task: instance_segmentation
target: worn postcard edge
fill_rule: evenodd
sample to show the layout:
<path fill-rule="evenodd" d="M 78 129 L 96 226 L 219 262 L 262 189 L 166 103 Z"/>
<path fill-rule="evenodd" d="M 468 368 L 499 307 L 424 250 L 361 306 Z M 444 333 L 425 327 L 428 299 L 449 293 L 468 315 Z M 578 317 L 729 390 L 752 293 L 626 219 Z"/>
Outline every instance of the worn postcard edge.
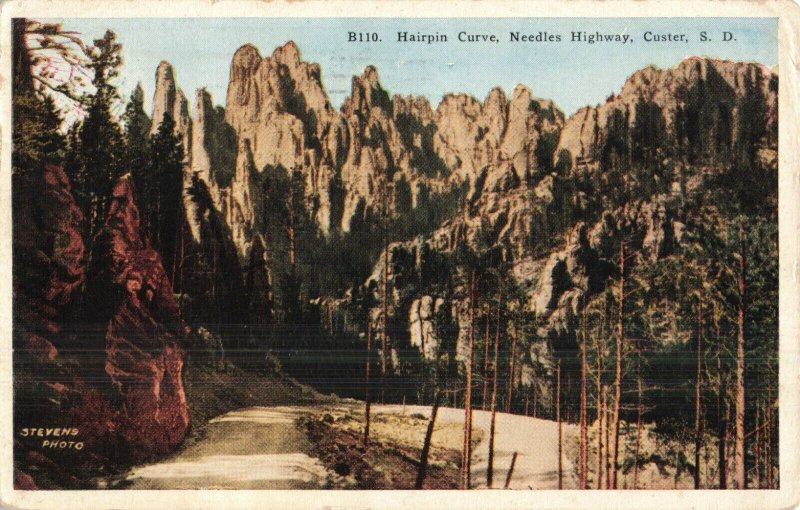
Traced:
<path fill-rule="evenodd" d="M 800 294 L 798 259 L 800 224 L 800 132 L 798 128 L 800 100 L 800 6 L 793 1 L 731 2 L 686 0 L 650 1 L 617 0 L 613 1 L 448 1 L 428 2 L 357 0 L 256 2 L 245 0 L 202 1 L 196 0 L 159 1 L 95 0 L 16 0 L 3 2 L 0 23 L 1 148 L 0 187 L 0 310 L 0 506 L 7 508 L 122 509 L 145 508 L 220 508 L 233 509 L 259 507 L 294 508 L 510 508 L 556 508 L 611 507 L 621 509 L 656 508 L 794 508 L 800 505 L 799 485 L 800 409 L 797 398 L 800 387 Z M 14 491 L 13 486 L 12 374 L 11 179 L 11 18 L 20 16 L 73 17 L 439 17 L 772 17 L 779 18 L 779 211 L 780 431 L 780 490 L 738 491 L 496 491 L 248 491 L 244 490 L 86 491 Z"/>

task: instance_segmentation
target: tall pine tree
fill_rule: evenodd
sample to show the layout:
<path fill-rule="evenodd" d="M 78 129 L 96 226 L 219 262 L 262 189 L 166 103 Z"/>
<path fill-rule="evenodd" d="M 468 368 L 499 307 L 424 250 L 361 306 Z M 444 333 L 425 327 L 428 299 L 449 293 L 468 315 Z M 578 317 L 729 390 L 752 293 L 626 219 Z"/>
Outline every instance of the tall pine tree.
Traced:
<path fill-rule="evenodd" d="M 92 82 L 95 88 L 95 94 L 90 99 L 86 117 L 81 125 L 79 138 L 80 150 L 74 181 L 77 196 L 84 199 L 82 205 L 90 221 L 90 236 L 97 232 L 104 219 L 114 181 L 123 173 L 123 140 L 122 131 L 112 113 L 112 106 L 119 96 L 113 81 L 119 74 L 119 68 L 122 64 L 121 44 L 117 43 L 115 33 L 108 30 L 101 39 L 95 39 L 91 54 L 92 61 L 90 66 L 94 74 Z"/>
<path fill-rule="evenodd" d="M 166 114 L 150 144 L 149 167 L 142 177 L 143 183 L 139 197 L 140 207 L 152 242 L 161 255 L 166 269 L 172 280 L 174 280 L 174 269 L 178 261 L 177 249 L 180 245 L 181 225 L 183 218 L 182 211 L 183 161 L 184 153 L 181 139 L 174 131 L 174 120 Z"/>
<path fill-rule="evenodd" d="M 144 92 L 139 82 L 132 92 L 122 118 L 125 128 L 125 160 L 131 174 L 136 191 L 138 196 L 143 194 L 145 177 L 150 164 L 149 158 L 150 154 L 149 144 L 150 140 L 149 131 L 152 122 L 144 110 Z"/>

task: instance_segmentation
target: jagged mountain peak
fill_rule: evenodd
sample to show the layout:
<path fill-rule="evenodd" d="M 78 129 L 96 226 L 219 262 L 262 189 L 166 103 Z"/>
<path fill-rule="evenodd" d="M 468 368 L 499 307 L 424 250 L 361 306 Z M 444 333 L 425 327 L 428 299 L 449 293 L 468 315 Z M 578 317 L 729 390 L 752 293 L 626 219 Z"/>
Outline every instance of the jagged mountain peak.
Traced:
<path fill-rule="evenodd" d="M 294 66 L 301 62 L 301 58 L 300 49 L 294 41 L 289 40 L 282 46 L 277 47 L 272 54 L 272 58 L 275 62 L 290 66 L 288 65 Z"/>
<path fill-rule="evenodd" d="M 260 52 L 254 45 L 248 43 L 239 47 L 235 52 L 233 56 L 231 65 L 232 71 L 235 69 L 252 69 L 256 68 L 262 59 Z"/>
<path fill-rule="evenodd" d="M 173 82 L 175 81 L 174 74 L 174 68 L 171 63 L 165 60 L 161 60 L 157 67 L 156 74 L 156 81 L 163 80 L 169 80 Z"/>
<path fill-rule="evenodd" d="M 761 64 L 693 56 L 685 58 L 674 66 L 664 69 L 651 65 L 632 73 L 622 86 L 619 93 L 612 94 L 601 104 L 581 108 L 567 120 L 555 156 L 563 149 L 569 150 L 574 165 L 578 160 L 593 160 L 592 151 L 603 141 L 599 138 L 605 129 L 610 117 L 618 111 L 622 113 L 631 127 L 636 121 L 637 105 L 643 102 L 659 110 L 668 133 L 676 127 L 676 118 L 687 106 L 692 91 L 706 90 L 697 96 L 723 106 L 731 115 L 735 110 L 737 102 L 750 92 L 757 91 L 763 96 L 768 130 L 772 130 L 777 122 L 777 76 L 771 73 L 768 67 Z"/>
<path fill-rule="evenodd" d="M 369 65 L 364 70 L 361 75 L 353 75 L 351 83 L 351 94 L 343 103 L 341 110 L 345 115 L 351 115 L 356 111 L 368 112 L 374 105 L 386 109 L 388 114 L 391 107 L 389 95 L 381 86 L 378 70 L 375 66 Z"/>

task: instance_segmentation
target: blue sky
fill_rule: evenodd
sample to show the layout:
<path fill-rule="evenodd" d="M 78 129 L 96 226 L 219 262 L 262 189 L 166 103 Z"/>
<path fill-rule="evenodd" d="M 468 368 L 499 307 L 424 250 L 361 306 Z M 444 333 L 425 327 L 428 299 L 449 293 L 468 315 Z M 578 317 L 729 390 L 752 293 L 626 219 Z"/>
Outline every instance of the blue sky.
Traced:
<path fill-rule="evenodd" d="M 256 45 L 264 57 L 289 40 L 296 41 L 305 60 L 321 64 L 322 78 L 333 105 L 338 108 L 350 91 L 351 77 L 371 64 L 377 66 L 383 87 L 391 93 L 425 95 L 435 107 L 446 92 L 465 92 L 483 100 L 491 87 L 500 86 L 509 94 L 518 82 L 529 86 L 537 97 L 553 99 L 568 116 L 583 105 L 599 103 L 612 92 L 617 92 L 631 73 L 650 64 L 668 68 L 688 56 L 696 55 L 764 63 L 771 67 L 778 63 L 777 18 L 520 18 L 462 19 L 406 18 L 185 18 L 173 19 L 135 18 L 81 19 L 57 19 L 67 28 L 81 32 L 86 41 L 101 36 L 107 27 L 115 31 L 123 46 L 124 68 L 118 84 L 126 96 L 138 81 L 143 85 L 149 103 L 153 92 L 155 68 L 162 59 L 173 63 L 179 85 L 193 102 L 195 88 L 207 87 L 216 104 L 224 105 L 231 58 L 236 49 L 247 42 Z M 570 42 L 572 31 L 630 34 L 632 41 L 628 44 Z M 446 34 L 447 44 L 397 43 L 397 31 Z M 510 31 L 532 34 L 542 32 L 561 35 L 561 42 L 509 43 Z M 646 43 L 642 36 L 646 33 L 684 33 L 689 42 Z M 460 32 L 496 34 L 500 42 L 459 43 L 456 36 Z M 348 32 L 377 32 L 382 42 L 368 43 L 347 43 Z M 722 42 L 722 30 L 733 33 L 736 41 Z M 701 42 L 699 32 L 706 30 L 712 41 Z"/>

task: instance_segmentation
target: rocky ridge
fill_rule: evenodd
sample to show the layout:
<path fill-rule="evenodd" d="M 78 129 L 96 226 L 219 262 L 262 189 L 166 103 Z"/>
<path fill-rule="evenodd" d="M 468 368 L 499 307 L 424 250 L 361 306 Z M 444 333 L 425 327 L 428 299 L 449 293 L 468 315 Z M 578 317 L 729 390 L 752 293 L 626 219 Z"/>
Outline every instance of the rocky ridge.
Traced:
<path fill-rule="evenodd" d="M 700 86 L 712 91 L 735 120 L 738 101 L 750 90 L 758 88 L 764 100 L 767 131 L 773 131 L 777 122 L 777 77 L 762 65 L 692 57 L 669 69 L 646 68 L 631 75 L 620 91 L 598 106 L 582 108 L 567 119 L 550 100 L 536 99 L 528 88 L 518 84 L 509 97 L 497 87 L 481 102 L 464 94 L 447 94 L 434 110 L 425 98 L 390 96 L 380 85 L 377 68 L 370 66 L 352 80 L 351 93 L 338 112 L 332 108 L 324 89 L 320 66 L 304 62 L 296 45 L 291 41 L 264 58 L 252 44 L 241 47 L 233 57 L 224 116 L 205 91 L 199 91 L 193 119 L 192 157 L 186 173 L 203 180 L 213 197 L 214 208 L 228 227 L 239 259 L 246 264 L 254 254 L 268 261 L 270 249 L 262 236 L 261 213 L 263 199 L 259 176 L 269 166 L 300 172 L 306 184 L 306 206 L 325 235 L 335 229 L 348 232 L 352 218 L 367 209 L 396 215 L 400 208 L 395 191 L 407 183 L 413 208 L 424 195 L 466 185 L 465 207 L 424 239 L 396 242 L 390 248 L 390 271 L 395 272 L 410 260 L 419 265 L 423 250 L 450 254 L 464 241 L 470 246 L 497 249 L 502 260 L 511 261 L 513 274 L 526 288 L 530 310 L 547 319 L 542 334 L 557 334 L 566 327 L 567 314 L 592 284 L 588 278 L 598 260 L 614 256 L 605 249 L 615 230 L 603 222 L 573 225 L 563 239 L 543 240 L 552 247 L 547 253 L 533 253 L 544 234 L 540 218 L 555 214 L 552 209 L 565 178 L 578 176 L 577 171 L 599 172 L 598 150 L 606 141 L 611 117 L 619 114 L 630 129 L 636 125 L 637 106 L 644 103 L 658 111 L 668 136 L 679 136 L 673 131 L 691 106 L 692 94 Z M 674 196 L 682 191 L 677 189 L 648 201 L 640 202 L 623 211 L 611 211 L 615 223 L 644 229 L 641 248 L 653 258 L 680 237 L 683 226 L 674 216 Z M 432 308 L 444 306 L 441 297 L 424 294 L 407 303 L 392 302 L 391 316 L 408 318 L 410 342 L 422 349 Z M 227 156 L 225 164 L 215 164 L 212 158 L 226 148 L 207 142 L 224 138 L 237 139 L 235 156 Z M 370 279 L 378 297 L 384 262 L 378 259 Z M 766 144 L 763 157 L 774 160 L 775 148 Z M 200 229 L 196 224 L 191 230 L 197 241 Z M 179 110 L 177 95 L 171 110 Z M 382 322 L 373 313 L 376 328 Z M 425 343 L 426 352 L 436 343 Z"/>

